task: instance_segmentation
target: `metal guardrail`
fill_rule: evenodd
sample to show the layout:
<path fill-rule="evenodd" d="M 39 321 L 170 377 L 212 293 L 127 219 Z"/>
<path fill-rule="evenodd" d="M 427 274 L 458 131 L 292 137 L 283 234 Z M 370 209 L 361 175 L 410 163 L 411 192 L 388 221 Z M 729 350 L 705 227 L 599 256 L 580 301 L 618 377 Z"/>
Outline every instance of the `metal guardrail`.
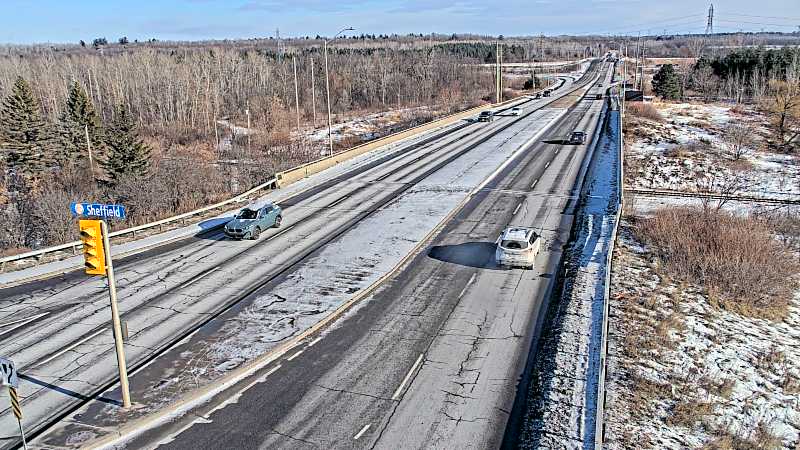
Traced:
<path fill-rule="evenodd" d="M 276 178 L 273 177 L 267 181 L 229 199 L 191 211 L 157 221 L 137 226 L 116 231 L 109 233 L 109 238 L 135 234 L 140 231 L 151 229 L 187 219 L 195 216 L 230 204 L 237 203 L 256 192 L 272 187 L 276 184 Z M 82 245 L 81 241 L 74 241 L 68 243 L 10 256 L 6 257 L 0 258 L 0 273 L 3 272 L 7 263 L 26 259 L 35 258 L 39 259 L 46 254 L 67 250 L 72 250 L 75 254 Z"/>
<path fill-rule="evenodd" d="M 595 421 L 595 450 L 602 450 L 605 439 L 605 424 L 604 420 L 605 414 L 606 395 L 605 384 L 607 369 L 609 306 L 613 253 L 618 234 L 619 224 L 623 207 L 624 197 L 623 183 L 624 177 L 624 155 L 623 151 L 624 145 L 622 109 L 619 103 L 619 96 L 616 96 L 617 108 L 620 112 L 618 122 L 619 144 L 618 148 L 617 191 L 618 198 L 614 224 L 606 258 L 606 269 L 604 282 L 602 331 L 600 350 L 600 368 L 598 374 L 598 385 Z"/>
<path fill-rule="evenodd" d="M 624 191 L 630 194 L 646 196 L 661 197 L 672 197 L 695 198 L 737 201 L 760 203 L 794 205 L 800 204 L 800 199 L 787 199 L 741 195 L 722 194 L 711 192 L 695 192 L 655 189 L 626 188 Z"/>
<path fill-rule="evenodd" d="M 274 177 L 263 183 L 241 194 L 221 202 L 188 212 L 157 221 L 109 233 L 110 238 L 131 235 L 135 236 L 137 232 L 154 228 L 177 222 L 233 203 L 237 203 L 248 196 L 263 189 L 279 185 L 282 176 L 289 172 L 304 168 L 324 160 L 337 158 L 355 149 L 372 145 L 380 141 L 387 141 L 398 135 L 405 135 L 415 131 L 421 131 L 436 122 L 444 122 L 455 117 L 473 114 L 487 108 L 497 108 L 520 100 L 521 96 L 495 104 L 488 104 L 475 107 L 456 113 L 450 114 L 434 120 L 425 124 L 418 125 L 351 148 L 333 154 L 310 162 L 304 163 L 294 168 L 279 173 Z M 4 272 L 8 263 L 35 258 L 37 266 L 44 255 L 72 249 L 72 254 L 77 254 L 82 245 L 81 241 L 74 241 L 59 245 L 0 258 L 0 273 Z"/>

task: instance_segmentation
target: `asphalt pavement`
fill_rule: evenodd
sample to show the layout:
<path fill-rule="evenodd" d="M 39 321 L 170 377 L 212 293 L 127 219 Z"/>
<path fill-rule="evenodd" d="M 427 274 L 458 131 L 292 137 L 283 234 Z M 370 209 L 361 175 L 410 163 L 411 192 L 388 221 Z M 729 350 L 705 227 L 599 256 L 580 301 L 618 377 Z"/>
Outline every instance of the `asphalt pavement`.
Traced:
<path fill-rule="evenodd" d="M 128 444 L 135 447 L 160 446 L 164 448 L 497 448 L 502 442 L 522 372 L 539 329 L 562 252 L 569 235 L 589 145 L 564 145 L 561 141 L 571 130 L 582 130 L 593 136 L 604 101 L 581 100 L 539 140 L 503 169 L 457 214 L 429 245 L 369 299 L 322 336 L 264 368 L 258 378 L 235 389 L 235 400 L 204 405 L 182 419 L 153 428 Z M 546 243 L 534 270 L 501 270 L 493 261 L 495 239 L 508 224 L 538 227 Z"/>
<path fill-rule="evenodd" d="M 434 174 L 447 169 L 466 173 L 466 169 L 454 169 L 454 162 L 468 161 L 468 155 L 492 136 L 501 141 L 513 138 L 522 126 L 518 118 L 502 117 L 490 124 L 467 124 L 424 143 L 393 154 L 300 193 L 281 202 L 286 211 L 282 228 L 266 231 L 258 242 L 228 240 L 219 232 L 211 232 L 120 260 L 116 265 L 121 308 L 129 336 L 126 346 L 131 367 L 157 366 L 154 358 L 227 312 L 250 295 L 290 276 L 294 269 L 367 218 Z M 0 353 L 15 360 L 24 374 L 21 389 L 26 426 L 31 429 L 47 424 L 93 397 L 101 407 L 115 407 L 119 399 L 112 391 L 97 398 L 98 393 L 113 385 L 116 368 L 110 329 L 107 295 L 102 280 L 74 273 L 62 277 L 33 282 L 0 291 L 0 318 L 6 326 L 0 330 Z M 13 446 L 17 441 L 14 421 L 8 408 L 0 411 L 3 446 Z M 546 116 L 531 114 L 528 121 L 545 120 Z M 408 362 L 401 358 L 394 361 L 400 369 Z M 322 339 L 316 348 L 326 348 Z"/>

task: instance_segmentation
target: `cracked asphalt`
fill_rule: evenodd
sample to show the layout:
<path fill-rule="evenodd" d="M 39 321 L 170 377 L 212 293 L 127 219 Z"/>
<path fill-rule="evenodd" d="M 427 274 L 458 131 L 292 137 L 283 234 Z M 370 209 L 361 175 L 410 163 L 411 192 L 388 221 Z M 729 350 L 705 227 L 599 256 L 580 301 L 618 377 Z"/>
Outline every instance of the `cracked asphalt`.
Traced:
<path fill-rule="evenodd" d="M 588 147 L 564 145 L 559 142 L 572 130 L 585 130 L 591 137 L 598 122 L 602 101 L 583 100 L 469 201 L 424 251 L 418 254 L 366 301 L 311 343 L 263 368 L 260 379 L 227 394 L 235 396 L 221 404 L 212 402 L 179 419 L 142 433 L 127 444 L 132 448 L 159 447 L 172 449 L 359 448 L 497 448 L 503 445 L 509 419 L 515 408 L 529 354 L 536 350 L 536 343 L 551 291 L 558 277 L 559 260 L 570 233 Z M 537 226 L 545 240 L 535 270 L 503 270 L 493 263 L 494 240 L 507 225 Z"/>

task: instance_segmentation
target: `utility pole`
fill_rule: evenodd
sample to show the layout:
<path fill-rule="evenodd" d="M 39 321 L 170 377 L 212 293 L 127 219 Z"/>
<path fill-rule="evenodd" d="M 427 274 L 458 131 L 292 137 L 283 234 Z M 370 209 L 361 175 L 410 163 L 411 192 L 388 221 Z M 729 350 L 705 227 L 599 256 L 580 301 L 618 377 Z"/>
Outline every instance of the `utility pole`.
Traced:
<path fill-rule="evenodd" d="M 496 89 L 495 103 L 500 103 L 499 96 L 500 96 L 499 91 L 499 41 L 496 41 L 496 53 L 495 76 L 495 91 Z"/>
<path fill-rule="evenodd" d="M 641 35 L 637 36 L 637 41 L 635 55 L 635 62 L 633 82 L 633 88 L 636 89 L 637 85 L 638 70 L 639 66 L 640 45 L 641 39 Z"/>
<path fill-rule="evenodd" d="M 313 124 L 313 128 L 316 129 L 316 111 L 315 88 L 314 65 L 313 57 L 310 59 L 311 71 L 311 86 L 312 102 Z"/>
<path fill-rule="evenodd" d="M 496 44 L 496 103 L 501 103 L 501 65 L 500 46 L 499 39 Z"/>
<path fill-rule="evenodd" d="M 324 46 L 325 75 L 326 81 L 327 109 L 328 126 L 329 142 L 329 155 L 332 156 L 333 154 L 332 127 L 330 94 L 329 77 L 328 61 L 327 46 L 328 41 L 325 39 Z"/>
<path fill-rule="evenodd" d="M 329 145 L 329 155 L 333 155 L 332 126 L 331 111 L 330 90 L 329 79 L 328 56 L 327 48 L 328 44 L 327 38 L 324 42 L 325 75 L 326 79 L 327 110 L 328 114 L 328 123 Z M 353 31 L 355 28 L 349 27 L 339 31 L 331 40 L 334 40 L 345 31 Z"/>
<path fill-rule="evenodd" d="M 641 70 L 639 79 L 640 85 L 640 89 L 642 93 L 643 96 L 644 94 L 644 67 L 646 63 L 646 52 L 647 48 L 646 43 L 643 43 L 642 48 L 642 58 L 641 62 L 640 69 Z"/>
<path fill-rule="evenodd" d="M 110 300 L 112 313 L 112 321 L 120 378 L 120 384 L 124 409 L 131 406 L 130 394 L 123 342 L 121 322 L 117 301 L 116 288 L 109 237 L 108 235 L 109 231 L 108 226 L 105 221 L 100 221 L 102 229 L 102 234 L 105 250 L 106 266 Z"/>
<path fill-rule="evenodd" d="M 296 108 L 297 124 L 298 134 L 300 131 L 300 120 L 299 101 L 299 97 L 298 80 L 297 75 L 296 58 L 293 52 L 292 58 L 294 77 L 295 96 L 296 104 Z"/>
<path fill-rule="evenodd" d="M 627 44 L 624 44 L 624 53 L 623 50 L 623 45 L 621 42 L 620 47 L 620 56 L 623 62 L 622 66 L 623 66 L 622 86 L 621 107 L 620 115 L 624 118 L 625 110 L 626 81 L 627 75 L 626 68 Z"/>
<path fill-rule="evenodd" d="M 246 134 L 247 132 L 247 145 L 248 159 L 251 155 L 251 136 L 250 138 L 251 130 L 251 123 L 249 105 L 249 101 L 248 99 L 246 106 L 247 129 Z M 234 126 L 234 133 L 235 131 L 235 124 Z"/>

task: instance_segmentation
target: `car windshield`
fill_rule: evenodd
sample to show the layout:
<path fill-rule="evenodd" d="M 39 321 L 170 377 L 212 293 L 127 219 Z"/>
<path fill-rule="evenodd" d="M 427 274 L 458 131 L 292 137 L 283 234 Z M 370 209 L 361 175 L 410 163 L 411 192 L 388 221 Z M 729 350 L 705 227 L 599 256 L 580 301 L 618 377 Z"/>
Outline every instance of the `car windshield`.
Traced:
<path fill-rule="evenodd" d="M 238 218 L 243 219 L 256 219 L 257 215 L 257 211 L 256 211 L 249 209 L 243 209 L 240 213 L 238 217 Z"/>
<path fill-rule="evenodd" d="M 501 242 L 501 246 L 508 249 L 516 250 L 520 250 L 524 248 L 527 244 L 524 242 L 513 240 L 505 240 Z"/>

